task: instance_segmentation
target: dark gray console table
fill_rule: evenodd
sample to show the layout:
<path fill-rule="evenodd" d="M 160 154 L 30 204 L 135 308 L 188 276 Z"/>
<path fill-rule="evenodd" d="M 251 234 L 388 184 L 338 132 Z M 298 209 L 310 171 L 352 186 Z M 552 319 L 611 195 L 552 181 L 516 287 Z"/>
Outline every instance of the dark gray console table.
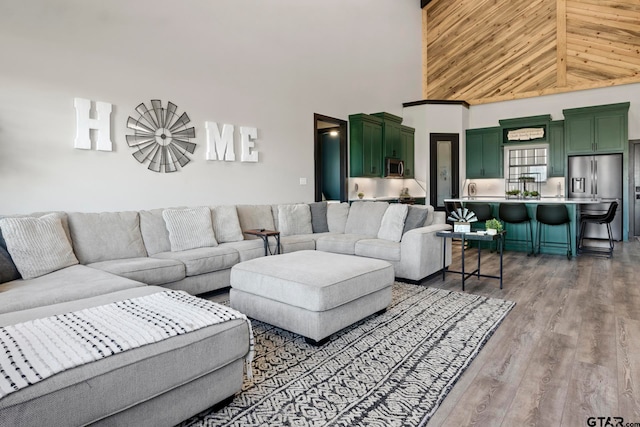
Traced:
<path fill-rule="evenodd" d="M 503 286 L 503 250 L 506 231 L 503 231 L 494 235 L 483 234 L 479 234 L 475 232 L 466 233 L 447 231 L 440 231 L 435 234 L 444 239 L 443 246 L 443 280 L 445 280 L 445 273 L 450 273 L 461 274 L 462 278 L 462 290 L 465 291 L 465 282 L 469 277 L 474 276 L 478 278 L 483 277 L 488 278 L 499 279 L 500 283 L 500 290 Z M 477 256 L 477 266 L 475 270 L 471 272 L 465 272 L 465 241 L 492 242 L 497 241 L 497 249 L 500 259 L 499 275 L 487 275 L 481 274 L 481 245 L 478 243 Z M 461 240 L 461 271 L 457 271 L 446 268 L 446 247 L 448 238 L 455 238 Z"/>

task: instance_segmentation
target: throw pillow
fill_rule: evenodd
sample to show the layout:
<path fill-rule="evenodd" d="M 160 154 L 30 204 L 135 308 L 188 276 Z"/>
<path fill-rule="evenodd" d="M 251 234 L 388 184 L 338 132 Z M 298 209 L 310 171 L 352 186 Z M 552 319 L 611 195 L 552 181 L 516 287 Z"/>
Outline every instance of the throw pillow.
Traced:
<path fill-rule="evenodd" d="M 390 240 L 391 241 L 398 242 L 402 239 L 404 225 L 408 210 L 408 205 L 404 204 L 391 204 L 386 210 L 383 216 L 377 237 L 380 239 Z"/>
<path fill-rule="evenodd" d="M 349 212 L 350 205 L 347 203 L 329 203 L 327 206 L 327 220 L 328 228 L 330 232 L 340 233 L 344 233 L 347 220 Z"/>
<path fill-rule="evenodd" d="M 309 205 L 311 213 L 311 220 L 313 232 L 314 233 L 328 232 L 329 230 L 327 219 L 327 201 L 319 202 L 310 203 Z"/>
<path fill-rule="evenodd" d="M 59 214 L 49 214 L 38 218 L 34 217 L 6 218 L 0 220 L 0 226 L 10 255 L 23 279 L 31 279 L 79 263 L 77 259 L 63 227 L 61 218 Z"/>
<path fill-rule="evenodd" d="M 211 212 L 208 207 L 199 207 L 197 208 L 173 209 L 164 209 L 163 215 L 169 235 L 172 252 L 181 251 L 204 247 L 212 247 L 218 245 L 213 230 Z"/>
<path fill-rule="evenodd" d="M 408 212 L 405 221 L 404 225 L 403 234 L 412 229 L 419 228 L 423 226 L 427 217 L 429 212 L 427 208 L 414 206 L 409 206 Z"/>
<path fill-rule="evenodd" d="M 241 229 L 236 207 L 232 205 L 228 206 L 216 206 L 212 208 L 213 220 L 213 227 L 216 240 L 220 243 L 241 241 L 245 239 Z"/>
<path fill-rule="evenodd" d="M 297 204 L 293 205 L 278 205 L 278 228 L 282 236 L 309 234 L 313 233 L 311 221 L 311 212 L 308 204 Z"/>
<path fill-rule="evenodd" d="M 5 248 L 0 245 L 0 284 L 19 279 L 21 277 L 19 272 L 17 268 L 12 260 L 10 255 Z"/>
<path fill-rule="evenodd" d="M 344 232 L 347 234 L 356 234 L 368 236 L 375 238 L 380 228 L 382 218 L 390 203 L 384 202 L 369 202 L 357 201 L 352 203 L 349 212 Z"/>

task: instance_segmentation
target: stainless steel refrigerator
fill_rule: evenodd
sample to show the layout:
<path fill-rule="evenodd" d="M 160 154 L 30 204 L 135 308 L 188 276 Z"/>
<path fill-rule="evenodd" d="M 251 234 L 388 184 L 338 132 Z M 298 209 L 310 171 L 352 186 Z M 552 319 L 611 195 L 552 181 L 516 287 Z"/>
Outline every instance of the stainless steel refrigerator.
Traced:
<path fill-rule="evenodd" d="M 618 208 L 614 219 L 611 225 L 614 240 L 622 241 L 622 198 L 623 194 L 622 165 L 622 154 L 569 156 L 568 169 L 568 175 L 567 198 L 593 199 L 594 203 L 581 205 L 580 214 L 601 214 L 606 212 L 612 201 L 618 201 Z M 585 238 L 602 239 L 608 239 L 606 226 L 595 224 L 587 224 L 585 232 Z"/>

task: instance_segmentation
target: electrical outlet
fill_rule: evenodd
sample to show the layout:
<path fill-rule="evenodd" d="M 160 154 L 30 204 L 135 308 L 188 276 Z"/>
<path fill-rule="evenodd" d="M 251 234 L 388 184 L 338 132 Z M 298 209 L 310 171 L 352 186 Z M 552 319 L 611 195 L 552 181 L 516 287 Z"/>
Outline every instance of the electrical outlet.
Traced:
<path fill-rule="evenodd" d="M 299 178 L 299 184 L 302 185 L 307 185 L 307 178 Z"/>

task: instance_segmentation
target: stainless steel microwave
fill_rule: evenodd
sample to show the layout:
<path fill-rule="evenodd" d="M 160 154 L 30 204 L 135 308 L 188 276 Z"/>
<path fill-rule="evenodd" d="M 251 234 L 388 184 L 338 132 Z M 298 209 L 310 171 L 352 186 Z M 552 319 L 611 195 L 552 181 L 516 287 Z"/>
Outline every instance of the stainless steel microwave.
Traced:
<path fill-rule="evenodd" d="M 396 158 L 386 158 L 385 177 L 394 178 L 402 178 L 404 175 L 404 161 L 400 159 Z"/>

